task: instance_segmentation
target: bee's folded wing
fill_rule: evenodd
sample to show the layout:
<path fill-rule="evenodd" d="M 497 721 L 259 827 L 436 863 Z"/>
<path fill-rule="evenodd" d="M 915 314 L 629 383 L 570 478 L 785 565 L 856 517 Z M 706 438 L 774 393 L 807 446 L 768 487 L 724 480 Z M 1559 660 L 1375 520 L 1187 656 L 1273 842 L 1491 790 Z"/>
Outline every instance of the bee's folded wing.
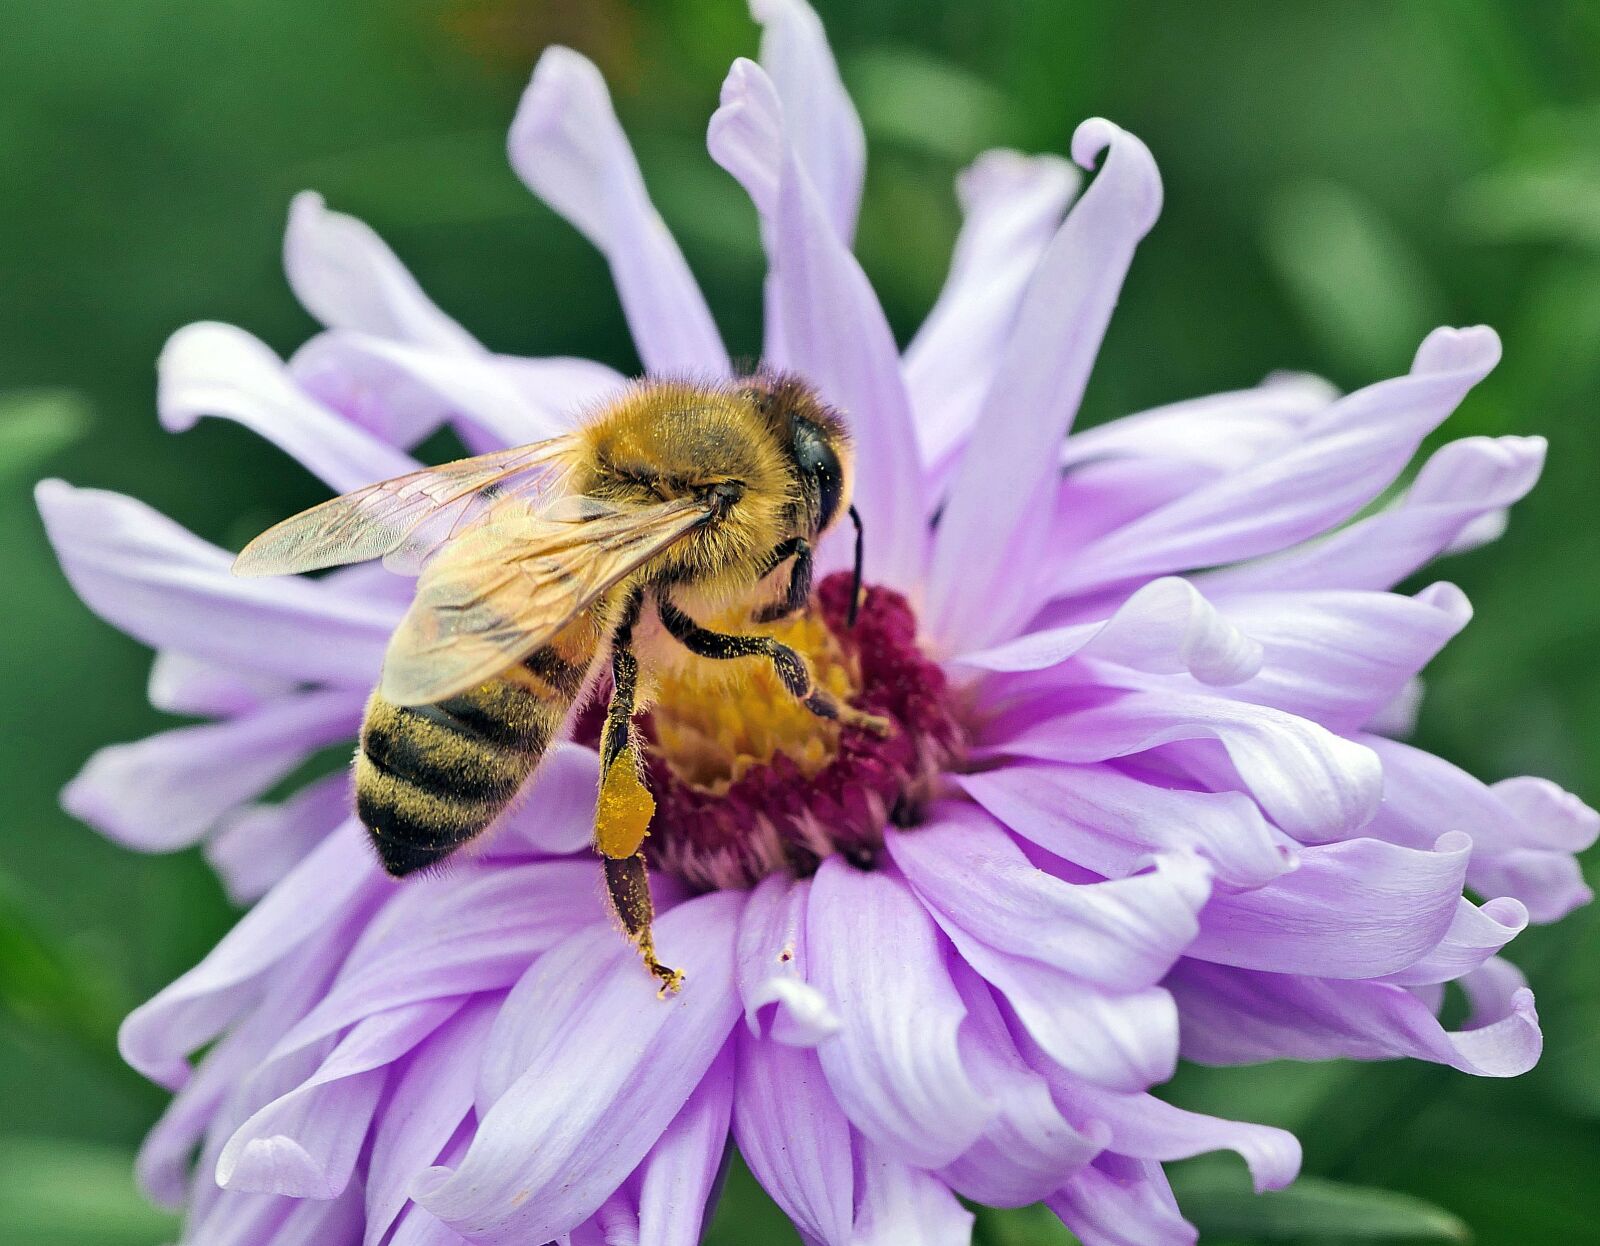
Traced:
<path fill-rule="evenodd" d="M 686 497 L 639 509 L 617 509 L 591 498 L 564 498 L 544 509 L 509 501 L 452 541 L 423 571 L 415 600 L 391 641 L 380 688 L 383 697 L 400 705 L 433 703 L 460 693 L 494 677 L 553 639 L 571 620 L 636 569 L 697 529 L 711 514 L 703 501 Z"/>
<path fill-rule="evenodd" d="M 234 564 L 235 575 L 250 576 L 293 574 L 382 557 L 409 560 L 416 565 L 483 514 L 483 508 L 512 493 L 553 488 L 562 475 L 555 470 L 570 464 L 577 439 L 571 435 L 436 466 L 377 483 L 333 499 L 277 524 L 247 545 Z"/>

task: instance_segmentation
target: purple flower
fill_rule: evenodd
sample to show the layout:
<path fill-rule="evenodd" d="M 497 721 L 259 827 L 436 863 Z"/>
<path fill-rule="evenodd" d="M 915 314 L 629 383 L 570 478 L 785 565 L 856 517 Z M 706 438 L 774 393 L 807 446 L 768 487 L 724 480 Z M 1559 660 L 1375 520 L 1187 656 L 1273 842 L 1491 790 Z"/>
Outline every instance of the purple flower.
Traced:
<path fill-rule="evenodd" d="M 1161 1163 L 1224 1147 L 1243 1154 L 1260 1189 L 1292 1181 L 1300 1149 L 1283 1131 L 1182 1112 L 1151 1095 L 1182 1055 L 1204 1063 L 1417 1057 L 1489 1077 L 1522 1073 L 1540 1053 L 1532 996 L 1498 951 L 1530 921 L 1552 921 L 1590 898 L 1573 861 L 1600 823 L 1580 801 L 1536 777 L 1486 785 L 1403 742 L 1423 666 L 1471 617 L 1459 589 L 1392 590 L 1436 557 L 1491 540 L 1540 471 L 1542 440 L 1470 437 L 1435 451 L 1395 500 L 1361 518 L 1500 354 L 1490 329 L 1436 330 L 1407 374 L 1343 396 L 1295 375 L 1070 432 L 1126 268 L 1161 207 L 1161 183 L 1145 145 L 1103 119 L 1082 124 L 1067 162 L 992 151 L 960 179 L 964 224 L 943 294 L 903 355 L 850 248 L 864 161 L 861 130 L 815 17 L 800 0 L 756 0 L 763 61 L 735 63 L 709 130 L 710 152 L 756 202 L 769 257 L 765 360 L 806 377 L 853 422 L 871 590 L 858 630 L 838 628 L 840 584 L 822 584 L 815 627 L 864 704 L 896 717 L 896 738 L 757 757 L 722 791 L 686 781 L 679 737 L 722 748 L 690 700 L 655 714 L 657 945 L 689 985 L 664 1001 L 607 919 L 588 848 L 597 768 L 590 747 L 560 744 L 482 852 L 439 875 L 395 885 L 377 868 L 337 775 L 272 804 L 260 798 L 322 746 L 351 740 L 411 582 L 372 565 L 286 582 L 233 579 L 229 557 L 131 499 L 46 481 L 38 502 L 66 573 L 90 608 L 155 649 L 151 702 L 208 721 L 99 752 L 63 794 L 68 809 L 123 844 L 156 852 L 201 843 L 235 897 L 255 906 L 202 963 L 127 1018 L 121 1044 L 129 1063 L 175 1093 L 138 1162 L 148 1192 L 187 1209 L 186 1243 L 236 1244 L 693 1243 L 730 1139 L 810 1242 L 965 1242 L 971 1221 L 956 1195 L 1002 1207 L 1045 1201 L 1088 1244 L 1192 1242 Z M 415 468 L 407 448 L 447 423 L 474 452 L 557 434 L 623 382 L 600 364 L 494 355 L 433 304 L 371 230 L 305 194 L 293 204 L 285 252 L 290 284 L 325 329 L 285 363 L 241 329 L 201 323 L 178 332 L 161 357 L 160 418 L 175 430 L 211 414 L 245 423 L 341 491 Z M 541 59 L 511 132 L 510 158 L 523 180 L 605 253 L 646 371 L 727 375 L 729 360 L 691 274 L 653 207 L 593 65 L 555 48 Z M 1437 1011 L 1451 981 L 1472 1004 L 1466 1029 L 1444 1030 Z M 826 545 L 823 569 L 846 566 L 848 549 Z"/>

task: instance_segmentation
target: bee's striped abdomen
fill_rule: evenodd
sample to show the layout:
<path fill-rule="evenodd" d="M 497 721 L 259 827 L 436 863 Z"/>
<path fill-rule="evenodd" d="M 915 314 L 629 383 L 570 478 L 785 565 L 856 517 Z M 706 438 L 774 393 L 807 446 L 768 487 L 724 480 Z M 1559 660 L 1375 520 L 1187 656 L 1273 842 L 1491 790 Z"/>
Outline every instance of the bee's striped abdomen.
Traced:
<path fill-rule="evenodd" d="M 480 833 L 506 806 L 531 773 L 565 719 L 586 678 L 587 666 L 552 644 L 493 681 L 435 705 L 397 706 L 376 692 L 368 703 L 356 765 L 356 807 L 387 872 L 397 878 L 434 865 Z"/>

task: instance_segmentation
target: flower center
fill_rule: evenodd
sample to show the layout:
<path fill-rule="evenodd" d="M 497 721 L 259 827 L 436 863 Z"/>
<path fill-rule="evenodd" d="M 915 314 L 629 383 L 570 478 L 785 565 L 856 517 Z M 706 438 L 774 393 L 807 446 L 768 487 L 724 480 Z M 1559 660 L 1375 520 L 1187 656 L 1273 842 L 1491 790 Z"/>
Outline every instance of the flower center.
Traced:
<path fill-rule="evenodd" d="M 896 730 L 886 738 L 815 717 L 784 689 L 768 663 L 752 659 L 688 663 L 663 678 L 651 710 L 642 722 L 650 784 L 658 805 L 646 849 L 653 865 L 700 889 L 746 886 L 779 869 L 808 875 L 823 858 L 838 851 L 865 866 L 882 846 L 884 824 L 913 825 L 942 773 L 961 753 L 962 741 L 944 674 L 917 649 L 915 616 L 903 596 L 882 588 L 868 587 L 854 628 L 846 626 L 851 577 L 838 573 L 819 584 L 808 612 L 761 629 L 806 657 L 817 684 L 860 710 L 890 719 Z"/>

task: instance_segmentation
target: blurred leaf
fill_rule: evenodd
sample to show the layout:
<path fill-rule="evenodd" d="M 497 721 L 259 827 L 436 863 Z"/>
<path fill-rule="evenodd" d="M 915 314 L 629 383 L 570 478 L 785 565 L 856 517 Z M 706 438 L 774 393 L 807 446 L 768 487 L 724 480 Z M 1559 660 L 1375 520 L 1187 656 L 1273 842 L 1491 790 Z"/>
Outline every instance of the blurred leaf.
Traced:
<path fill-rule="evenodd" d="M 1529 411 L 1577 400 L 1600 379 L 1600 357 L 1593 345 L 1600 337 L 1600 260 L 1568 254 L 1530 271 L 1524 301 L 1507 332 L 1507 381 L 1516 387 L 1520 419 L 1527 424 Z"/>
<path fill-rule="evenodd" d="M 40 465 L 52 455 L 82 436 L 89 423 L 88 406 L 83 397 L 66 390 L 15 392 L 0 396 L 0 483 L 10 483 L 18 478 L 34 474 Z"/>
<path fill-rule="evenodd" d="M 1539 932 L 1549 953 L 1539 959 L 1537 981 L 1545 1046 L 1542 1061 L 1535 1074 L 1536 1082 L 1565 1113 L 1600 1121 L 1600 954 L 1600 912 L 1592 907 L 1569 918 L 1561 927 Z"/>
<path fill-rule="evenodd" d="M 123 1010 L 117 989 L 88 957 L 40 928 L 28 915 L 13 883 L 0 875 L 0 1010 L 27 1024 L 70 1038 L 115 1062 L 115 1032 Z"/>
<path fill-rule="evenodd" d="M 925 153 L 965 162 L 987 147 L 1003 144 L 1016 130 L 1013 105 L 1004 92 L 965 69 L 906 45 L 864 51 L 848 59 L 844 71 L 870 140 L 899 144 Z"/>
<path fill-rule="evenodd" d="M 1013 1209 L 974 1208 L 976 1219 L 973 1238 L 974 1246 L 1073 1246 L 1078 1240 L 1049 1209 L 1042 1205 Z"/>
<path fill-rule="evenodd" d="M 1270 201 L 1265 222 L 1265 244 L 1269 258 L 1307 325 L 1342 362 L 1365 375 L 1385 375 L 1404 368 L 1422 335 L 1446 318 L 1438 311 L 1440 300 L 1410 244 L 1358 192 L 1334 183 L 1308 182 L 1283 190 Z"/>
<path fill-rule="evenodd" d="M 132 1154 L 124 1149 L 51 1139 L 0 1138 L 0 1224 L 0 1240 L 39 1246 L 151 1246 L 176 1236 L 178 1218 L 150 1206 L 134 1187 Z"/>
<path fill-rule="evenodd" d="M 1600 105 L 1591 104 L 1580 108 L 1549 110 L 1529 116 L 1511 145 L 1513 156 L 1503 164 L 1466 184 L 1456 196 L 1455 212 L 1464 228 L 1485 239 L 1498 242 L 1544 241 L 1600 248 Z"/>
<path fill-rule="evenodd" d="M 1172 1173 L 1174 1189 L 1186 1217 L 1199 1229 L 1203 1241 L 1225 1236 L 1260 1242 L 1296 1242 L 1310 1239 L 1333 1242 L 1469 1242 L 1472 1236 L 1466 1224 L 1450 1213 L 1412 1196 L 1305 1176 L 1287 1189 L 1258 1195 L 1240 1187 L 1237 1173 L 1212 1164 L 1176 1168 Z"/>
<path fill-rule="evenodd" d="M 735 1152 L 714 1214 L 704 1236 L 702 1246 L 745 1246 L 752 1242 L 760 1242 L 764 1246 L 800 1246 L 800 1239 L 788 1219 L 761 1187 L 739 1155 Z"/>
<path fill-rule="evenodd" d="M 361 215 L 378 207 L 388 228 L 479 222 L 531 215 L 533 197 L 516 179 L 506 157 L 504 132 L 499 128 L 386 143 L 347 151 L 298 167 L 291 175 L 306 187 L 323 193 L 332 206 Z"/>

